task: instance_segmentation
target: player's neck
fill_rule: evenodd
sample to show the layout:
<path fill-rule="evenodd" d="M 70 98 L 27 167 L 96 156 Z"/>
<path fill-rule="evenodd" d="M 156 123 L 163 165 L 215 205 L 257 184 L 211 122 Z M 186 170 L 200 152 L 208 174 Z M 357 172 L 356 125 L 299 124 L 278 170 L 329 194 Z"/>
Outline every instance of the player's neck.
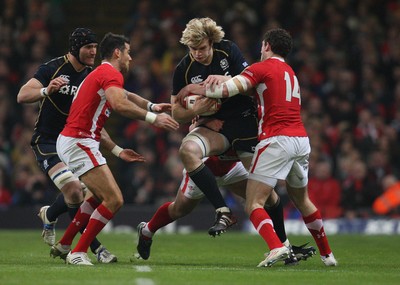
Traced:
<path fill-rule="evenodd" d="M 68 52 L 67 57 L 69 61 L 77 72 L 79 72 L 83 70 L 86 66 L 81 64 L 74 56 L 69 53 Z"/>
<path fill-rule="evenodd" d="M 111 59 L 104 59 L 106 60 L 102 60 L 102 64 L 108 64 L 115 68 L 116 70 L 121 71 L 121 69 L 118 63 L 118 61 Z"/>

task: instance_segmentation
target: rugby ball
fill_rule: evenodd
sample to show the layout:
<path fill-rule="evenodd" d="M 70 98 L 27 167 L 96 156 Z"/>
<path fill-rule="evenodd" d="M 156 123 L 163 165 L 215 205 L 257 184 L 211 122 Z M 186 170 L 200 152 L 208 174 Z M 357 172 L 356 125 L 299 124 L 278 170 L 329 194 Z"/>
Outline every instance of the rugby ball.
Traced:
<path fill-rule="evenodd" d="M 197 100 L 203 96 L 200 95 L 190 94 L 184 98 L 183 106 L 185 109 L 192 110 L 194 105 L 196 101 Z M 221 99 L 211 99 L 215 101 L 215 102 L 209 110 L 199 115 L 204 116 L 209 116 L 215 114 L 221 107 L 221 103 L 222 105 Z"/>

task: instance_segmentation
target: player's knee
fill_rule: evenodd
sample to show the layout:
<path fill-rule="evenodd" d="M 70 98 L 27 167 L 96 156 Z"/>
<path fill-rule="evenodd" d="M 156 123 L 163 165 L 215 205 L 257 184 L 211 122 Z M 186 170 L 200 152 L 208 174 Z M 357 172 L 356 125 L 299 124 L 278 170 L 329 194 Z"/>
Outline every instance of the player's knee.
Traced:
<path fill-rule="evenodd" d="M 108 209 L 114 213 L 116 212 L 123 206 L 124 202 L 122 195 L 113 195 L 109 197 L 108 197 L 103 200 L 103 202 Z"/>
<path fill-rule="evenodd" d="M 200 135 L 196 134 L 189 134 L 184 138 L 180 148 L 179 153 L 182 159 L 186 157 L 200 157 L 202 158 L 208 155 L 210 150 L 210 147 L 208 143 L 207 139 Z"/>
<path fill-rule="evenodd" d="M 182 144 L 179 150 L 179 154 L 182 158 L 185 157 L 198 156 L 196 155 L 200 152 L 197 143 L 196 143 L 192 141 L 186 141 L 186 142 Z"/>
<path fill-rule="evenodd" d="M 81 186 L 78 180 L 74 181 L 72 181 L 65 184 L 64 185 L 61 190 L 63 192 L 66 202 L 70 204 L 79 204 L 83 202 L 84 196 L 82 191 Z"/>
<path fill-rule="evenodd" d="M 254 203 L 251 203 L 247 201 L 246 200 L 244 209 L 247 215 L 250 216 L 253 211 L 256 207 Z"/>

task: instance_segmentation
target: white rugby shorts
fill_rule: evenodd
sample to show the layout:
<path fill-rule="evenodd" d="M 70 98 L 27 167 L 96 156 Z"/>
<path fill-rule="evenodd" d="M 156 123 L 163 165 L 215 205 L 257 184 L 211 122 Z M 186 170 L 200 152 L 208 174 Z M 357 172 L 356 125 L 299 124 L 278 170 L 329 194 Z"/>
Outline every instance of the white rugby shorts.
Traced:
<path fill-rule="evenodd" d="M 248 173 L 241 162 L 239 161 L 234 164 L 234 165 L 227 173 L 222 176 L 215 176 L 217 183 L 219 187 L 228 185 L 244 180 L 248 178 Z M 179 191 L 182 191 L 185 196 L 186 197 L 193 200 L 202 198 L 204 196 L 203 192 L 199 189 L 189 176 L 184 168 L 183 173 L 183 178 L 180 185 Z"/>
<path fill-rule="evenodd" d="M 102 155 L 99 149 L 100 142 L 97 141 L 90 138 L 77 138 L 67 137 L 60 134 L 57 140 L 56 146 L 58 155 L 60 158 L 77 177 L 79 177 L 88 171 L 98 166 L 106 164 L 106 159 Z"/>
<path fill-rule="evenodd" d="M 249 179 L 255 180 L 269 185 L 273 188 L 278 180 L 286 180 L 290 186 L 297 188 L 303 187 L 307 185 L 308 181 L 309 156 L 311 149 L 308 137 L 275 136 L 262 140 L 257 144 L 252 161 L 249 173 Z"/>

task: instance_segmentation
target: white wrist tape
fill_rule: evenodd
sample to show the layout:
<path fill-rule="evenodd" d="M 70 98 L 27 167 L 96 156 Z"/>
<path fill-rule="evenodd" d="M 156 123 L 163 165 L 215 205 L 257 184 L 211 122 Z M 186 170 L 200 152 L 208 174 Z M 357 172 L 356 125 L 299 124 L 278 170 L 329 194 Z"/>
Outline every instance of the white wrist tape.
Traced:
<path fill-rule="evenodd" d="M 40 94 L 43 98 L 44 97 L 48 96 L 47 87 L 43 88 L 41 88 L 40 90 Z"/>
<path fill-rule="evenodd" d="M 247 85 L 245 80 L 243 79 L 245 78 L 240 78 L 240 75 L 239 75 L 226 81 L 222 84 L 218 86 L 215 86 L 213 91 L 212 92 L 209 85 L 206 86 L 206 97 L 213 98 L 220 98 L 231 97 L 235 95 L 239 94 L 240 91 L 234 80 L 235 79 L 236 79 L 244 86 L 242 87 L 247 89 Z M 228 94 L 228 96 L 224 95 L 223 90 L 224 85 L 226 86 Z"/>
<path fill-rule="evenodd" d="M 150 102 L 148 102 L 147 105 L 147 110 L 151 112 L 153 112 L 152 106 L 153 108 L 154 103 Z"/>
<path fill-rule="evenodd" d="M 235 79 L 236 79 L 241 83 L 243 91 L 247 91 L 248 89 L 248 87 L 247 82 L 245 77 L 241 75 L 237 75 L 236 77 L 235 75 Z"/>
<path fill-rule="evenodd" d="M 147 112 L 145 117 L 145 121 L 151 124 L 153 124 L 155 121 L 157 117 L 157 115 L 151 112 Z"/>
<path fill-rule="evenodd" d="M 115 145 L 111 151 L 115 156 L 119 157 L 120 154 L 123 150 L 123 148 L 122 148 L 117 145 Z"/>
<path fill-rule="evenodd" d="M 223 84 L 213 86 L 213 90 L 211 90 L 211 86 L 212 85 L 208 84 L 206 86 L 206 92 L 205 96 L 211 98 L 223 98 Z"/>

